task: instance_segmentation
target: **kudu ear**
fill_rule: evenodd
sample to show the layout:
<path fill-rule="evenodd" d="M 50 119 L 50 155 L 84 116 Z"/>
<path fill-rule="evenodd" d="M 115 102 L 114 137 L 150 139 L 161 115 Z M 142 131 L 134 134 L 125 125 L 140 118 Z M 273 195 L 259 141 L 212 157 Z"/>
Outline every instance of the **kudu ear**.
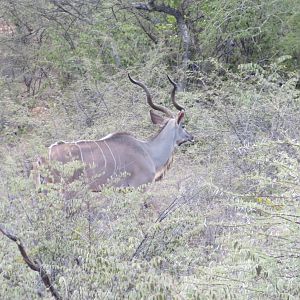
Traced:
<path fill-rule="evenodd" d="M 168 119 L 161 116 L 154 111 L 152 110 L 150 110 L 150 114 L 151 120 L 153 124 L 156 124 L 162 127 L 163 126 L 164 126 Z"/>
<path fill-rule="evenodd" d="M 185 114 L 184 110 L 181 110 L 177 115 L 176 120 L 178 125 L 179 124 L 181 123 L 183 119 Z"/>

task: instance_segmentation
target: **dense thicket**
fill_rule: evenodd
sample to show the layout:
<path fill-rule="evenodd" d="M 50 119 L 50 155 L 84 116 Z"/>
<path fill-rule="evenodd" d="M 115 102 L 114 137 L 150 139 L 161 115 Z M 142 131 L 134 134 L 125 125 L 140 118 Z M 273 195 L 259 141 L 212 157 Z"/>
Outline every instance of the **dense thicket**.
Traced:
<path fill-rule="evenodd" d="M 298 299 L 300 291 L 300 248 L 299 237 L 300 215 L 300 101 L 299 93 L 300 35 L 300 4 L 297 0 L 271 1 L 214 0 L 210 1 L 182 0 L 147 1 L 51 0 L 3 0 L 0 10 L 0 88 L 0 232 L 11 231 L 10 239 L 0 234 L 0 299 L 36 299 L 40 298 L 87 299 L 123 298 L 142 299 Z M 135 190 L 120 193 L 108 186 L 100 193 L 90 193 L 81 182 L 76 182 L 70 187 L 55 185 L 45 194 L 36 189 L 29 171 L 37 156 L 47 153 L 47 147 L 55 141 L 99 138 L 114 131 L 128 131 L 145 140 L 155 132 L 148 118 L 144 95 L 128 81 L 127 72 L 147 83 L 158 103 L 169 105 L 170 87 L 166 74 L 180 82 L 179 102 L 185 105 L 187 113 L 187 129 L 196 136 L 196 143 L 182 146 L 176 153 L 173 165 L 163 180 L 148 187 L 147 191 Z M 14 235 L 20 239 L 34 267 L 29 269 L 13 240 Z M 47 273 L 56 293 L 49 291 L 44 277 L 32 270 L 37 265 Z M 60 192 L 61 188 L 77 191 L 73 199 L 67 201 Z"/>

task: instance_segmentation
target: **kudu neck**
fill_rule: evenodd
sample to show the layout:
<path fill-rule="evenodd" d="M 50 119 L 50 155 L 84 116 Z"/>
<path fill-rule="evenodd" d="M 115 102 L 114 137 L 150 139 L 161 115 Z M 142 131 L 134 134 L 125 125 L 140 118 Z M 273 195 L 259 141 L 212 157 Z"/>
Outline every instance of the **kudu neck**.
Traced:
<path fill-rule="evenodd" d="M 171 157 L 176 145 L 175 138 L 175 133 L 173 120 L 170 120 L 165 126 L 154 138 L 147 142 L 149 153 L 153 159 L 155 163 L 155 166 L 157 170 L 163 167 L 168 162 Z"/>

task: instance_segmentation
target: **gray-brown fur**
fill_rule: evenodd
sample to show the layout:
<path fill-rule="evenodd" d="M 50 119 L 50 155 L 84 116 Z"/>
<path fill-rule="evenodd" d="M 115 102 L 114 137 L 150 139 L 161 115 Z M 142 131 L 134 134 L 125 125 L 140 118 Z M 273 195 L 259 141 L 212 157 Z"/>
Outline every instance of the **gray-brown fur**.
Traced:
<path fill-rule="evenodd" d="M 128 134 L 119 133 L 106 139 L 91 141 L 82 141 L 71 143 L 57 144 L 52 146 L 49 150 L 49 162 L 54 161 L 64 164 L 73 161 L 77 161 L 82 162 L 84 166 L 80 171 L 76 170 L 72 176 L 67 180 L 73 181 L 82 177 L 90 179 L 89 185 L 92 191 L 100 190 L 102 185 L 108 183 L 109 180 L 115 178 L 116 182 L 114 185 L 122 187 L 131 186 L 136 187 L 144 183 L 144 181 L 150 182 L 152 178 L 148 175 L 151 173 L 155 174 L 155 170 L 152 164 L 148 154 L 134 137 Z M 52 172 L 54 176 L 54 182 L 59 182 L 63 178 L 58 178 L 56 172 Z M 121 178 L 123 173 L 129 174 L 125 178 Z M 146 175 L 138 175 L 143 171 Z M 139 161 L 143 161 L 142 165 Z"/>
<path fill-rule="evenodd" d="M 171 116 L 165 117 L 158 115 L 155 111 L 151 111 L 151 119 L 153 123 L 160 125 L 162 129 L 151 139 L 147 141 L 139 140 L 129 133 L 125 132 L 120 132 L 109 135 L 102 139 L 98 140 L 88 140 L 73 142 L 58 142 L 49 147 L 48 163 L 45 159 L 40 160 L 39 165 L 49 165 L 49 173 L 43 181 L 56 183 L 63 181 L 67 183 L 79 179 L 83 179 L 92 191 L 99 191 L 103 186 L 111 181 L 114 186 L 119 187 L 137 187 L 161 179 L 169 168 L 171 164 L 174 150 L 178 145 L 193 139 L 192 135 L 187 132 L 182 124 L 184 115 L 184 111 L 180 111 L 176 117 Z M 75 168 L 75 170 L 65 178 L 55 165 L 57 163 L 63 166 L 74 161 L 80 163 L 80 167 Z M 165 113 L 169 111 L 159 106 L 154 106 L 149 92 L 147 90 L 147 100 L 150 106 Z M 142 87 L 144 90 L 147 89 L 144 85 L 131 79 L 132 82 Z M 173 91 L 175 91 L 175 85 Z"/>

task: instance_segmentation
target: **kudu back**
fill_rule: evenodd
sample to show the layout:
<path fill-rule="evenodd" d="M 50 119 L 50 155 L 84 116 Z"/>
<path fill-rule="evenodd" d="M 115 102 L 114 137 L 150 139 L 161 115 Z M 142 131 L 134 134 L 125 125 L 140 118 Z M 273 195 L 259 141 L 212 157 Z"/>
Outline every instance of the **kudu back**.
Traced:
<path fill-rule="evenodd" d="M 160 130 L 154 137 L 146 141 L 139 140 L 129 133 L 119 132 L 111 134 L 99 140 L 83 140 L 75 142 L 57 142 L 49 147 L 48 159 L 40 158 L 38 162 L 39 168 L 46 165 L 48 170 L 48 176 L 37 175 L 38 183 L 55 183 L 62 182 L 69 183 L 81 178 L 85 180 L 92 191 L 100 191 L 104 184 L 110 183 L 116 187 L 137 187 L 161 179 L 165 172 L 169 167 L 172 161 L 173 152 L 176 147 L 188 141 L 193 141 L 193 136 L 184 129 L 183 121 L 185 112 L 183 107 L 175 101 L 175 95 L 178 85 L 167 76 L 173 87 L 171 94 L 172 103 L 179 111 L 175 116 L 170 110 L 163 106 L 153 103 L 152 98 L 148 89 L 143 83 L 135 80 L 128 76 L 132 83 L 141 87 L 146 94 L 147 102 L 152 109 L 150 112 L 150 116 L 153 123 L 161 126 Z M 75 169 L 72 175 L 64 176 L 58 169 L 50 165 L 60 164 L 63 166 L 72 162 L 79 162 L 81 166 Z M 158 112 L 164 113 L 162 117 Z"/>

